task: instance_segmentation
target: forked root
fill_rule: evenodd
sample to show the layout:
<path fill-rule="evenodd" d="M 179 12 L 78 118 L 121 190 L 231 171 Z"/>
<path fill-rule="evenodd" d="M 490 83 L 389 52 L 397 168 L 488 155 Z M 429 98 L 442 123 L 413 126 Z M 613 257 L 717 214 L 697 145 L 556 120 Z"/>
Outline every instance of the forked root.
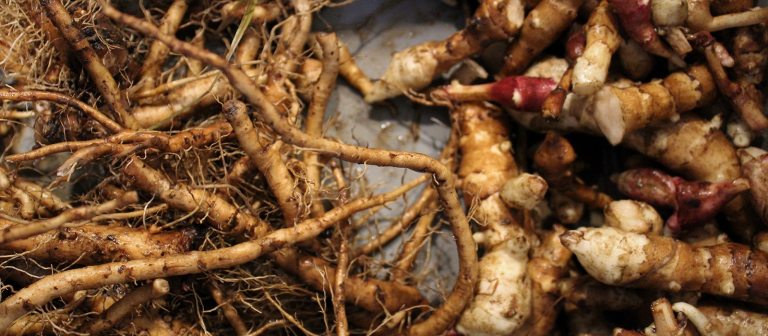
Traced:
<path fill-rule="evenodd" d="M 381 150 L 347 145 L 320 138 L 312 138 L 292 126 L 282 118 L 280 114 L 245 73 L 230 65 L 223 59 L 212 53 L 164 34 L 151 24 L 124 14 L 102 2 L 104 14 L 115 20 L 166 43 L 172 50 L 191 58 L 199 59 L 221 71 L 238 91 L 259 110 L 258 116 L 286 142 L 298 146 L 311 148 L 351 162 L 393 166 L 432 172 L 449 222 L 457 243 L 459 259 L 459 276 L 452 292 L 446 299 L 443 305 L 434 311 L 431 316 L 424 321 L 412 325 L 407 333 L 413 335 L 434 334 L 444 331 L 460 314 L 472 293 L 472 288 L 477 277 L 477 257 L 469 226 L 458 200 L 452 175 L 442 164 L 426 156 L 412 153 Z"/>

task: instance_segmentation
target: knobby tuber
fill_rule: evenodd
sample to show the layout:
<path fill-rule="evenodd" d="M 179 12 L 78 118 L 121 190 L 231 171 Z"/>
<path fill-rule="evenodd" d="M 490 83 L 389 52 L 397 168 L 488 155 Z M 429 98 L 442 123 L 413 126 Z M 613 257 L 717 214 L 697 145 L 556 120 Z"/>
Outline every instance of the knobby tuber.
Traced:
<path fill-rule="evenodd" d="M 750 184 L 745 179 L 741 178 L 731 181 L 715 182 L 687 181 L 679 177 L 672 177 L 658 170 L 646 169 L 635 169 L 621 173 L 617 180 L 617 186 L 621 192 L 634 199 L 660 206 L 673 207 L 676 212 L 666 220 L 666 226 L 674 232 L 702 225 L 713 218 L 720 210 L 720 208 L 730 201 L 738 194 L 750 188 Z"/>
<path fill-rule="evenodd" d="M 588 21 L 584 27 L 586 42 L 583 52 L 576 60 L 573 70 L 572 92 L 582 95 L 588 95 L 594 93 L 602 87 L 606 80 L 612 56 L 619 47 L 621 40 L 615 18 L 611 10 L 608 0 L 601 0 L 598 6 L 591 15 Z"/>
<path fill-rule="evenodd" d="M 530 236 L 502 201 L 500 191 L 506 181 L 518 174 L 517 167 L 511 152 L 512 145 L 508 138 L 508 132 L 500 118 L 500 112 L 488 106 L 467 103 L 458 106 L 451 112 L 456 113 L 462 136 L 459 142 L 462 158 L 458 168 L 467 204 L 477 204 L 472 216 L 484 230 L 475 234 L 477 242 L 488 250 L 479 261 L 479 276 L 474 298 L 457 322 L 456 330 L 462 333 L 477 335 L 503 335 L 515 332 L 528 320 L 531 313 L 531 283 L 526 271 L 528 260 L 528 252 L 532 244 Z"/>
<path fill-rule="evenodd" d="M 483 0 L 466 27 L 443 41 L 431 41 L 411 47 L 395 54 L 387 69 L 380 79 L 374 82 L 370 90 L 363 93 L 367 102 L 375 102 L 394 97 L 408 90 L 420 90 L 430 84 L 435 77 L 441 74 L 462 60 L 478 53 L 490 42 L 514 37 L 518 32 L 524 21 L 524 12 L 523 3 L 518 0 Z"/>
<path fill-rule="evenodd" d="M 661 289 L 674 292 L 683 291 L 695 291 L 763 304 L 766 302 L 764 287 L 768 284 L 768 273 L 764 271 L 768 265 L 768 255 L 761 251 L 751 250 L 748 246 L 730 243 L 704 247 L 694 247 L 686 243 L 667 237 L 626 232 L 610 227 L 601 228 L 582 228 L 564 233 L 561 237 L 562 243 L 573 252 L 589 274 L 605 284 L 633 287 Z"/>

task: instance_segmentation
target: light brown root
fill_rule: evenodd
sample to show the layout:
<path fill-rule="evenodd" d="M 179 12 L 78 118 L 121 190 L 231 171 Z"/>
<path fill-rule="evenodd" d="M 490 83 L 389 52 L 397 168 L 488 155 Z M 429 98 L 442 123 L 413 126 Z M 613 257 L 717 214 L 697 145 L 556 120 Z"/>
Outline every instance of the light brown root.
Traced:
<path fill-rule="evenodd" d="M 133 114 L 142 127 L 147 128 L 158 128 L 170 125 L 172 120 L 178 117 L 185 116 L 201 108 L 217 103 L 229 95 L 232 88 L 227 83 L 226 79 L 219 73 L 213 73 L 209 75 L 203 75 L 194 80 L 190 80 L 182 79 L 183 82 L 172 88 L 165 94 L 161 96 L 163 100 L 147 105 L 138 106 L 133 110 Z"/>
<path fill-rule="evenodd" d="M 322 52 L 323 65 L 322 72 L 312 91 L 312 96 L 305 121 L 305 131 L 307 135 L 315 137 L 323 137 L 323 121 L 329 98 L 334 89 L 339 71 L 339 53 L 338 40 L 335 34 L 317 34 L 316 39 Z M 313 216 L 321 215 L 324 211 L 322 203 L 319 198 L 319 191 L 321 187 L 320 164 L 317 153 L 310 151 L 304 152 L 304 163 L 307 168 L 307 178 L 308 182 L 314 189 L 313 201 L 311 207 L 311 212 Z"/>
<path fill-rule="evenodd" d="M 335 324 L 337 336 L 342 336 L 349 335 L 349 328 L 347 315 L 347 311 L 345 306 L 346 296 L 344 289 L 344 283 L 347 281 L 350 264 L 350 248 L 349 239 L 352 232 L 351 223 L 348 219 L 339 223 L 336 227 L 336 231 L 338 243 L 337 261 L 335 277 L 332 287 L 333 299 L 333 307 L 336 325 Z M 333 173 L 339 194 L 337 203 L 342 206 L 348 202 L 349 198 L 349 188 L 340 165 L 334 163 L 332 166 Z M 333 40 L 334 49 L 338 44 Z"/>
<path fill-rule="evenodd" d="M 194 148 L 205 146 L 230 136 L 234 132 L 227 121 L 218 121 L 204 127 L 198 128 L 189 128 L 175 134 L 169 135 L 165 133 L 149 131 L 124 131 L 103 139 L 79 141 L 68 141 L 44 146 L 25 153 L 16 154 L 6 157 L 7 161 L 14 162 L 29 161 L 39 159 L 53 154 L 65 152 L 76 152 L 90 147 L 107 146 L 120 146 L 129 143 L 143 143 L 159 150 L 171 153 L 179 153 Z"/>
<path fill-rule="evenodd" d="M 254 336 L 258 336 L 263 334 L 273 328 L 284 326 L 288 324 L 288 321 L 284 320 L 278 320 L 274 321 L 271 321 L 266 323 L 261 327 L 255 331 L 250 335 Z"/>
<path fill-rule="evenodd" d="M 269 226 L 258 218 L 241 211 L 219 196 L 202 189 L 193 189 L 187 185 L 178 183 L 173 185 L 157 171 L 149 167 L 136 157 L 122 169 L 126 176 L 132 177 L 137 187 L 146 191 L 153 192 L 170 206 L 185 211 L 194 212 L 196 216 L 205 218 L 215 227 L 232 235 L 248 232 L 250 237 L 261 237 L 269 230 Z M 420 298 L 409 287 L 389 285 L 385 282 L 362 280 L 356 277 L 352 277 L 344 284 L 348 301 L 357 304 L 370 311 L 379 311 L 383 308 L 390 309 L 398 309 L 402 306 L 412 304 Z M 335 269 L 321 258 L 303 256 L 294 249 L 286 248 L 270 254 L 282 268 L 298 276 L 317 290 L 322 290 L 330 287 Z M 346 219 L 358 211 L 391 201 L 394 195 L 400 195 L 425 181 L 421 178 L 404 185 L 392 192 L 378 197 L 359 199 L 346 206 L 338 207 L 328 212 L 323 216 L 309 222 L 331 227 L 334 223 L 326 222 L 325 218 L 337 218 Z M 387 294 L 381 297 L 375 294 L 380 290 Z M 398 292 L 410 293 L 399 297 Z M 304 238 L 295 242 L 305 241 L 309 238 Z"/>
<path fill-rule="evenodd" d="M 294 179 L 283 161 L 280 149 L 282 143 L 278 141 L 270 145 L 263 145 L 253 124 L 247 113 L 247 106 L 241 102 L 234 100 L 226 103 L 223 109 L 223 113 L 232 126 L 241 146 L 248 156 L 253 165 L 264 175 L 281 208 L 287 226 L 293 225 L 298 220 L 302 218 L 298 202 L 300 198 Z"/>
<path fill-rule="evenodd" d="M 74 263 L 82 265 L 90 265 L 117 260 L 132 260 L 162 256 L 186 252 L 190 247 L 195 235 L 192 231 L 170 231 L 152 234 L 148 230 L 118 226 L 88 225 L 74 227 L 65 227 L 55 232 L 48 232 L 25 239 L 15 241 L 0 245 L 0 249 L 23 254 L 27 257 L 35 260 L 53 263 Z"/>
<path fill-rule="evenodd" d="M 90 218 L 97 215 L 103 214 L 134 203 L 138 202 L 138 195 L 134 192 L 129 192 L 114 200 L 106 202 L 96 206 L 87 206 L 68 210 L 59 215 L 51 219 L 41 220 L 25 224 L 21 224 L 6 226 L 0 229 L 0 244 L 26 238 L 52 230 L 56 229 L 68 223 L 76 221 Z"/>
<path fill-rule="evenodd" d="M 199 273 L 204 271 L 232 267 L 254 260 L 262 255 L 307 239 L 312 239 L 331 226 L 359 211 L 375 205 L 392 201 L 402 196 L 409 188 L 404 186 L 387 193 L 355 200 L 342 207 L 338 207 L 328 212 L 321 218 L 306 220 L 295 226 L 274 231 L 260 238 L 248 241 L 229 247 L 208 251 L 198 251 L 130 261 L 106 263 L 62 272 L 46 277 L 23 289 L 0 303 L 0 328 L 6 328 L 17 319 L 35 307 L 40 306 L 57 297 L 80 290 L 97 288 L 108 285 L 166 277 Z M 369 290 L 365 293 L 359 292 L 349 296 L 353 299 L 364 293 L 378 307 L 397 301 L 397 305 L 389 308 L 393 310 L 403 308 L 398 302 L 411 303 L 418 292 L 415 288 L 408 293 L 391 294 L 388 290 L 395 286 L 386 282 L 377 282 L 368 286 Z M 316 264 L 300 262 L 294 267 L 308 267 L 314 269 Z M 324 283 L 330 278 L 320 276 L 320 280 Z M 277 254 L 291 251 L 285 249 Z M 114 233 L 114 227 L 109 232 Z"/>
<path fill-rule="evenodd" d="M 180 183 L 173 183 L 156 170 L 150 167 L 136 156 L 132 156 L 122 170 L 125 175 L 136 188 L 153 193 L 171 207 L 193 212 L 198 216 L 204 217 L 213 224 L 215 228 L 233 235 L 246 234 L 251 237 L 260 237 L 269 230 L 269 225 L 261 220 L 244 212 L 240 211 L 233 205 L 220 196 L 203 189 L 195 189 L 186 184 Z"/>
<path fill-rule="evenodd" d="M 50 19 L 56 26 L 73 49 L 77 54 L 83 66 L 89 74 L 94 84 L 101 93 L 103 98 L 114 114 L 119 117 L 126 128 L 135 129 L 139 128 L 139 124 L 134 116 L 128 112 L 126 98 L 120 89 L 109 71 L 88 42 L 83 35 L 81 28 L 76 25 L 72 18 L 63 5 L 59 0 L 49 0 L 41 3 Z"/>
<path fill-rule="evenodd" d="M 54 92 L 26 90 L 20 91 L 0 90 L 0 100 L 5 100 L 18 102 L 29 101 L 37 101 L 41 100 L 54 102 L 60 104 L 66 105 L 80 110 L 114 133 L 123 132 L 123 127 L 95 108 L 81 101 L 69 96 Z"/>
<path fill-rule="evenodd" d="M 385 231 L 372 238 L 364 245 L 359 247 L 352 252 L 353 258 L 363 255 L 367 255 L 374 252 L 387 244 L 407 230 L 416 218 L 421 215 L 424 210 L 436 199 L 437 195 L 433 188 L 427 187 L 421 194 L 414 204 L 405 211 L 396 222 L 392 223 Z"/>
<path fill-rule="evenodd" d="M 161 76 L 162 68 L 169 53 L 168 47 L 164 44 L 158 41 L 153 41 L 146 56 L 142 62 L 142 67 L 140 71 L 140 80 L 130 90 L 141 91 L 154 88 Z M 180 25 L 188 6 L 186 0 L 174 0 L 166 12 L 159 27 L 162 32 L 166 34 L 175 35 Z"/>
<path fill-rule="evenodd" d="M 408 279 L 419 252 L 423 246 L 429 235 L 433 223 L 438 213 L 437 204 L 436 200 L 434 200 L 422 210 L 423 213 L 417 222 L 410 238 L 404 245 L 395 264 L 390 271 L 391 275 L 390 279 L 396 282 L 405 283 Z"/>
<path fill-rule="evenodd" d="M 76 152 L 64 161 L 56 171 L 56 178 L 49 184 L 48 188 L 53 188 L 66 181 L 69 181 L 73 175 L 75 170 L 78 166 L 83 166 L 88 163 L 99 159 L 106 156 L 113 158 L 120 158 L 131 154 L 145 147 L 145 144 L 128 145 L 107 143 L 105 144 L 88 147 L 81 149 Z"/>
<path fill-rule="evenodd" d="M 41 205 L 45 208 L 56 213 L 72 208 L 70 204 L 62 200 L 51 192 L 34 183 L 18 177 L 13 180 L 13 186 L 23 191 L 28 194 L 38 202 Z"/>
<path fill-rule="evenodd" d="M 347 46 L 343 41 L 339 40 L 339 73 L 349 84 L 360 92 L 364 96 L 369 94 L 373 87 L 373 83 L 358 66 L 355 61 L 353 56 Z"/>
<path fill-rule="evenodd" d="M 234 330 L 237 336 L 243 336 L 248 335 L 248 328 L 240 317 L 237 311 L 221 289 L 213 280 L 209 284 L 208 288 L 214 300 L 223 313 L 225 317 Z"/>
<path fill-rule="evenodd" d="M 456 192 L 452 174 L 445 166 L 427 156 L 418 154 L 352 146 L 321 138 L 317 139 L 308 136 L 285 121 L 275 107 L 266 98 L 245 73 L 231 66 L 223 59 L 212 53 L 159 32 L 152 24 L 124 14 L 112 7 L 102 3 L 104 14 L 117 21 L 164 42 L 174 51 L 189 57 L 199 59 L 221 71 L 238 91 L 260 111 L 256 115 L 288 144 L 314 149 L 350 162 L 392 166 L 432 172 L 449 222 L 456 241 L 459 259 L 459 275 L 452 291 L 446 298 L 442 306 L 436 309 L 426 320 L 413 324 L 408 331 L 408 335 L 430 335 L 442 332 L 459 316 L 472 294 L 472 289 L 478 274 L 476 249 L 468 222 L 461 208 Z"/>
<path fill-rule="evenodd" d="M 119 322 L 133 311 L 140 305 L 147 303 L 152 300 L 163 296 L 168 293 L 170 289 L 167 281 L 163 279 L 155 279 L 152 283 L 135 289 L 116 302 L 100 315 L 99 318 L 82 329 L 91 334 L 100 334 L 115 326 Z"/>
<path fill-rule="evenodd" d="M 293 83 L 288 80 L 288 76 L 296 71 L 297 66 L 302 58 L 303 49 L 308 39 L 312 22 L 311 3 L 307 0 L 292 0 L 296 12 L 282 23 L 280 36 L 275 51 L 270 60 L 267 71 L 267 82 L 264 88 L 264 93 L 269 101 L 274 105 L 286 116 L 291 124 L 295 124 L 297 118 L 300 111 L 298 99 L 294 95 Z"/>
<path fill-rule="evenodd" d="M 417 222 L 410 238 L 404 244 L 391 270 L 391 280 L 396 282 L 405 283 L 409 276 L 413 267 L 419 252 L 430 235 L 433 223 L 439 212 L 437 200 L 433 199 L 421 212 L 421 216 Z M 451 133 L 447 142 L 440 155 L 440 160 L 445 164 L 449 170 L 453 171 L 456 164 L 456 155 L 459 145 L 460 137 L 458 127 L 452 124 Z M 452 118 L 452 123 L 455 124 L 457 118 Z"/>

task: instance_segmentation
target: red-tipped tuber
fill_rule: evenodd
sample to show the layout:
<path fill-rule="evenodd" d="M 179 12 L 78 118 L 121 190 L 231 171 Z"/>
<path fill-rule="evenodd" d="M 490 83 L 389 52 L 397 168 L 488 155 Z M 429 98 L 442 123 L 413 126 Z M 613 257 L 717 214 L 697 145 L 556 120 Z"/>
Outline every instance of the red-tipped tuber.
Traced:
<path fill-rule="evenodd" d="M 477 85 L 463 85 L 456 83 L 439 88 L 432 93 L 433 97 L 440 100 L 446 100 L 456 102 L 479 101 L 491 100 L 509 108 L 527 111 L 540 111 L 544 100 L 552 90 L 556 87 L 557 83 L 551 79 L 540 77 L 518 76 L 510 76 L 493 83 Z"/>
<path fill-rule="evenodd" d="M 714 183 L 699 181 L 687 181 L 679 177 L 674 177 L 657 170 L 649 169 L 633 169 L 625 172 L 620 175 L 617 182 L 619 190 L 630 197 L 659 206 L 674 207 L 675 213 L 667 219 L 666 224 L 672 232 L 679 232 L 703 224 L 714 217 L 724 205 L 740 193 L 750 188 L 746 180 L 741 178 L 728 182 L 720 182 Z"/>
<path fill-rule="evenodd" d="M 609 0 L 622 26 L 631 38 L 649 52 L 662 57 L 668 58 L 679 66 L 685 65 L 680 58 L 665 45 L 661 41 L 655 29 L 651 19 L 651 5 L 649 0 Z"/>

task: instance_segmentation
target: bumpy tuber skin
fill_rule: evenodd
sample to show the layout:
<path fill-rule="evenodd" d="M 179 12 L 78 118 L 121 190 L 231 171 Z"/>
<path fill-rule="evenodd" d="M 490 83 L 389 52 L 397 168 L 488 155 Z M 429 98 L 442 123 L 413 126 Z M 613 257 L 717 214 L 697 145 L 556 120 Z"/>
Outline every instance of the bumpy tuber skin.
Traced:
<path fill-rule="evenodd" d="M 532 284 L 532 311 L 524 326 L 514 334 L 516 335 L 551 335 L 559 312 L 560 292 L 558 284 L 568 273 L 568 264 L 572 256 L 571 252 L 561 244 L 559 237 L 566 230 L 562 226 L 556 225 L 553 230 L 545 232 L 541 235 L 542 239 L 541 244 L 533 249 L 532 257 L 528 264 L 527 268 Z"/>
<path fill-rule="evenodd" d="M 593 96 L 583 96 L 563 90 L 555 89 L 547 99 L 546 106 L 552 110 L 548 112 L 544 111 L 540 114 L 527 113 L 512 109 L 507 109 L 511 116 L 520 124 L 527 128 L 542 132 L 549 130 L 557 130 L 566 132 L 575 131 L 598 135 L 602 134 L 594 117 L 593 109 L 594 101 Z M 566 81 L 569 67 L 567 60 L 553 57 L 539 61 L 529 68 L 524 75 L 529 76 L 547 77 L 555 81 Z M 558 117 L 553 120 L 553 116 Z"/>
<path fill-rule="evenodd" d="M 611 12 L 610 6 L 608 0 L 602 0 L 596 9 L 592 13 L 587 23 L 584 28 L 586 36 L 586 45 L 582 55 L 577 59 L 573 69 L 573 92 L 582 95 L 588 95 L 594 93 L 602 87 L 606 80 L 612 56 L 619 47 L 621 40 L 615 18 Z"/>
<path fill-rule="evenodd" d="M 613 200 L 609 195 L 600 192 L 586 185 L 573 174 L 572 166 L 576 158 L 575 150 L 565 138 L 554 132 L 548 132 L 544 140 L 534 154 L 534 162 L 537 169 L 552 188 L 561 192 L 566 196 L 575 200 L 586 204 L 591 207 L 601 209 Z"/>
<path fill-rule="evenodd" d="M 417 90 L 425 88 L 433 79 L 464 59 L 481 51 L 488 43 L 498 40 L 502 40 L 515 36 L 523 23 L 524 17 L 524 8 L 520 0 L 483 0 L 474 15 L 469 21 L 468 26 L 443 41 L 433 41 L 414 46 L 396 53 L 381 79 L 375 82 L 369 92 L 364 92 L 366 101 L 370 103 L 380 101 L 397 96 L 408 90 Z"/>
<path fill-rule="evenodd" d="M 633 80 L 644 80 L 654 69 L 656 65 L 654 56 L 643 49 L 641 45 L 632 40 L 626 40 L 621 43 L 617 53 L 623 73 Z"/>
<path fill-rule="evenodd" d="M 670 176 L 658 170 L 650 169 L 633 169 L 620 174 L 617 181 L 617 185 L 620 191 L 626 195 L 638 200 L 660 206 L 671 207 L 675 208 L 675 213 L 667 220 L 666 225 L 674 232 L 678 233 L 683 230 L 702 225 L 715 217 L 722 207 L 740 193 L 749 189 L 749 184 L 745 179 L 741 178 L 732 181 L 714 182 L 695 181 L 691 182 L 678 177 Z"/>
<path fill-rule="evenodd" d="M 531 239 L 501 199 L 499 192 L 506 181 L 517 174 L 517 168 L 512 153 L 508 133 L 498 110 L 479 104 L 462 104 L 451 112 L 456 114 L 462 136 L 459 141 L 459 147 L 462 154 L 458 173 L 461 178 L 466 204 L 477 204 L 471 214 L 484 231 L 474 234 L 478 243 L 486 247 L 487 252 L 481 259 L 479 265 L 479 278 L 475 288 L 475 296 L 457 322 L 456 329 L 463 334 L 474 335 L 507 335 L 519 329 L 528 318 L 531 311 L 531 284 L 526 272 Z"/>
<path fill-rule="evenodd" d="M 685 71 L 672 73 L 662 80 L 654 80 L 647 83 L 625 87 L 611 85 L 603 87 L 595 96 L 594 105 L 594 116 L 600 129 L 611 144 L 615 145 L 621 142 L 627 134 L 651 125 L 677 118 L 680 114 L 711 103 L 716 96 L 714 80 L 705 66 L 700 65 L 691 67 Z"/>
<path fill-rule="evenodd" d="M 557 83 L 551 79 L 545 78 L 522 76 L 513 76 L 504 78 L 494 83 L 477 85 L 462 85 L 456 82 L 442 87 L 432 92 L 432 97 L 437 100 L 446 100 L 454 102 L 480 102 L 490 100 L 498 103 L 505 107 L 525 111 L 540 111 L 544 100 L 555 87 Z"/>
<path fill-rule="evenodd" d="M 604 210 L 604 225 L 624 231 L 643 234 L 656 235 L 662 234 L 663 224 L 663 220 L 653 207 L 646 203 L 632 200 L 622 200 L 609 203 Z"/>
<path fill-rule="evenodd" d="M 557 39 L 571 24 L 576 17 L 583 0 L 542 0 L 527 14 L 518 37 L 507 50 L 505 58 L 505 63 L 499 75 L 513 75 L 522 73 L 532 60 Z"/>
<path fill-rule="evenodd" d="M 759 84 L 763 82 L 768 65 L 768 47 L 767 49 L 768 39 L 764 36 L 766 28 L 763 26 L 755 26 L 751 27 L 743 27 L 738 29 L 732 39 L 732 45 L 731 49 L 735 62 L 734 73 L 739 81 L 744 81 L 751 84 Z"/>
<path fill-rule="evenodd" d="M 764 335 L 768 332 L 768 315 L 743 309 L 737 308 L 717 306 L 703 306 L 695 307 L 685 303 L 680 302 L 674 304 L 672 309 L 685 314 L 688 319 L 696 328 L 701 335 L 731 335 L 735 336 Z"/>
<path fill-rule="evenodd" d="M 561 240 L 577 257 L 589 274 L 599 281 L 609 285 L 643 288 L 663 289 L 674 292 L 683 291 L 696 291 L 741 300 L 764 304 L 768 299 L 768 254 L 757 250 L 753 251 L 748 246 L 730 243 L 704 247 L 695 247 L 672 238 L 659 236 L 650 236 L 622 231 L 611 227 L 583 228 L 567 232 L 561 236 Z"/>
<path fill-rule="evenodd" d="M 524 173 L 512 178 L 505 183 L 500 193 L 501 198 L 509 207 L 524 210 L 532 210 L 543 200 L 548 188 L 546 181 L 541 176 L 527 173 Z"/>
<path fill-rule="evenodd" d="M 741 170 L 734 146 L 719 129 L 719 122 L 715 120 L 709 122 L 694 118 L 684 118 L 676 123 L 643 130 L 634 133 L 626 138 L 623 144 L 656 160 L 677 173 L 688 179 L 715 183 L 732 181 L 741 177 Z M 722 208 L 730 224 L 729 229 L 736 237 L 744 241 L 750 241 L 752 236 L 757 232 L 757 224 L 759 220 L 743 195 L 739 195 Z"/>
<path fill-rule="evenodd" d="M 532 300 L 531 283 L 527 273 L 528 250 L 531 246 L 530 239 L 521 227 L 513 225 L 497 225 L 496 229 L 490 229 L 476 235 L 488 251 L 481 259 L 479 265 L 479 279 L 475 289 L 475 296 L 462 314 L 457 323 L 456 330 L 466 335 L 507 335 L 521 328 L 530 317 Z"/>
<path fill-rule="evenodd" d="M 751 200 L 754 208 L 764 223 L 768 223 L 768 152 L 756 147 L 750 147 L 745 149 L 741 149 L 737 152 L 741 163 L 741 168 L 745 178 L 749 181 L 750 187 Z"/>
<path fill-rule="evenodd" d="M 651 1 L 637 0 L 609 0 L 623 28 L 627 32 L 631 39 L 638 43 L 646 50 L 651 53 L 668 59 L 678 66 L 684 66 L 684 63 L 670 48 L 663 44 L 657 33 L 651 20 Z"/>
<path fill-rule="evenodd" d="M 723 66 L 721 54 L 718 50 L 719 45 L 709 33 L 704 32 L 696 35 L 695 41 L 696 47 L 703 50 L 709 67 L 713 75 L 718 88 L 722 94 L 729 98 L 730 103 L 741 118 L 751 129 L 758 132 L 768 129 L 768 117 L 765 116 L 763 111 L 764 105 L 764 99 L 761 93 L 754 85 L 747 82 L 736 83 L 730 80 Z"/>
<path fill-rule="evenodd" d="M 163 232 L 152 234 L 148 230 L 118 226 L 84 225 L 70 228 L 66 227 L 54 232 L 50 232 L 11 242 L 0 245 L 0 250 L 6 250 L 18 253 L 25 252 L 25 256 L 39 261 L 53 263 L 69 263 L 76 262 L 81 265 L 91 265 L 118 260 L 132 260 L 170 255 L 188 251 L 196 235 L 192 230 Z"/>

